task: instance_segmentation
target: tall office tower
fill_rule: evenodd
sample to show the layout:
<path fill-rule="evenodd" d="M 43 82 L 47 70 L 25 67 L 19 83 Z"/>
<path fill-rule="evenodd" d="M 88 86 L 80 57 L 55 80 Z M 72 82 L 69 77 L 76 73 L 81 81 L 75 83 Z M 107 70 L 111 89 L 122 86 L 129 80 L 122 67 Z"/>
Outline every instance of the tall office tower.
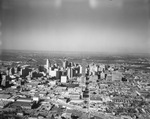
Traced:
<path fill-rule="evenodd" d="M 63 67 L 65 70 L 66 65 L 65 67 L 65 60 L 63 63 Z"/>
<path fill-rule="evenodd" d="M 67 68 L 69 63 L 67 59 L 65 62 L 65 68 Z"/>
<path fill-rule="evenodd" d="M 72 79 L 75 73 L 74 70 L 74 68 L 71 68 L 71 73 L 70 71 L 71 77 Z"/>
<path fill-rule="evenodd" d="M 65 61 L 63 63 L 63 67 L 65 70 L 68 66 L 68 62 L 65 58 Z"/>
<path fill-rule="evenodd" d="M 67 76 L 69 80 L 71 78 L 70 73 L 71 72 L 70 68 L 67 68 Z"/>
<path fill-rule="evenodd" d="M 70 62 L 68 66 L 71 67 L 73 66 L 73 62 Z"/>
<path fill-rule="evenodd" d="M 12 75 L 12 71 L 11 73 L 12 68 L 10 68 L 9 71 L 9 75 Z"/>
<path fill-rule="evenodd" d="M 86 70 L 86 66 L 87 64 L 86 59 L 82 59 L 82 75 L 85 76 Z"/>
<path fill-rule="evenodd" d="M 62 71 L 56 71 L 56 79 L 61 79 L 62 73 Z"/>
<path fill-rule="evenodd" d="M 78 69 L 76 68 L 71 69 L 73 70 L 73 77 L 76 77 L 79 73 L 78 74 Z"/>
<path fill-rule="evenodd" d="M 82 74 L 82 67 L 83 66 L 79 65 L 79 73 Z"/>
<path fill-rule="evenodd" d="M 49 72 L 49 68 L 51 64 L 50 63 L 49 58 L 48 60 L 47 58 L 45 67 L 47 71 L 47 74 Z"/>
<path fill-rule="evenodd" d="M 89 69 L 90 73 L 90 75 L 95 75 L 95 72 L 97 72 L 96 67 L 96 65 L 92 64 L 94 65 L 90 65 Z"/>
<path fill-rule="evenodd" d="M 67 73 L 68 79 L 74 78 L 73 77 L 73 68 L 68 67 L 70 68 L 67 69 Z"/>
<path fill-rule="evenodd" d="M 12 69 L 11 67 L 11 74 L 13 75 L 15 72 L 14 66 Z"/>
<path fill-rule="evenodd" d="M 85 73 L 88 77 L 90 74 L 90 69 L 89 64 L 86 68 Z"/>
<path fill-rule="evenodd" d="M 46 67 L 49 68 L 50 66 L 50 62 L 48 58 L 46 61 Z"/>
<path fill-rule="evenodd" d="M 88 86 L 89 82 L 89 78 L 90 77 L 86 76 L 86 87 L 84 93 L 83 91 L 83 96 L 86 100 L 87 98 L 88 103 L 89 101 L 89 84 Z"/>

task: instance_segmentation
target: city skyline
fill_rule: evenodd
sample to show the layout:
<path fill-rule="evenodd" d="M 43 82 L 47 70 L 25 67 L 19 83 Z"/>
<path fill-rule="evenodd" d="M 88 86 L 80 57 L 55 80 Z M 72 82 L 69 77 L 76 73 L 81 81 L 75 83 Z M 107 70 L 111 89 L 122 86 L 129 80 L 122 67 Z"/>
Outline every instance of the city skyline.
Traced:
<path fill-rule="evenodd" d="M 64 51 L 87 52 L 96 52 L 119 53 L 150 53 L 150 38 L 149 34 L 150 30 L 149 19 L 150 14 L 149 9 L 149 0 L 112 0 L 71 0 L 73 1 L 65 0 L 56 0 L 55 2 L 51 0 L 47 1 L 48 0 L 39 1 L 41 0 L 29 0 L 31 1 L 25 0 L 2 0 L 2 27 L 1 32 L 2 44 L 2 49 L 26 50 L 59 51 Z"/>

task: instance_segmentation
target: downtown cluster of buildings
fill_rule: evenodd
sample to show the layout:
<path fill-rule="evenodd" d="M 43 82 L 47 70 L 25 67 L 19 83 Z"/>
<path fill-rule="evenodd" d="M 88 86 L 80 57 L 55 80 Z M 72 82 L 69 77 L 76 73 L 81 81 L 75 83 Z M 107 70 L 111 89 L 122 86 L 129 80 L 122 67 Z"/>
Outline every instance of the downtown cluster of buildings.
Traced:
<path fill-rule="evenodd" d="M 71 78 L 76 77 L 82 75 L 82 66 L 78 64 L 72 62 L 68 62 L 66 59 L 63 63 L 63 67 L 59 67 L 58 64 L 55 63 L 53 66 L 47 58 L 46 63 L 46 65 L 44 66 L 46 70 L 46 73 L 51 77 L 55 77 L 56 79 L 60 79 L 60 82 L 65 83 L 68 81 L 66 80 L 73 79 Z"/>
<path fill-rule="evenodd" d="M 86 65 L 82 64 L 71 62 L 64 60 L 61 67 L 56 63 L 52 65 L 47 58 L 45 66 L 34 67 L 31 65 L 19 65 L 7 67 L 6 66 L 4 70 L 0 72 L 0 84 L 1 88 L 0 93 L 0 106 L 3 117 L 15 115 L 21 117 L 32 119 L 42 118 L 69 119 L 78 118 L 82 119 L 93 118 L 97 119 L 101 118 L 106 119 L 129 119 L 144 118 L 142 119 L 150 118 L 150 83 L 148 79 L 150 78 L 150 73 L 139 70 L 129 69 L 125 65 L 107 64 L 102 64 L 90 63 Z"/>

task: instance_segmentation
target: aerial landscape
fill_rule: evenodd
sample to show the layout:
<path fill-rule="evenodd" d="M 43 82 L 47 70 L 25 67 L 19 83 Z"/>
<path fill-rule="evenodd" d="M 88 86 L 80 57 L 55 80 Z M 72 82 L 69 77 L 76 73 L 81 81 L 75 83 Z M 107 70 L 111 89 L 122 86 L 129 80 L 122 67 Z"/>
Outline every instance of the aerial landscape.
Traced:
<path fill-rule="evenodd" d="M 0 11 L 0 15 L 2 19 L 0 19 L 0 119 L 150 119 L 150 0 L 1 0 L 2 7 Z"/>

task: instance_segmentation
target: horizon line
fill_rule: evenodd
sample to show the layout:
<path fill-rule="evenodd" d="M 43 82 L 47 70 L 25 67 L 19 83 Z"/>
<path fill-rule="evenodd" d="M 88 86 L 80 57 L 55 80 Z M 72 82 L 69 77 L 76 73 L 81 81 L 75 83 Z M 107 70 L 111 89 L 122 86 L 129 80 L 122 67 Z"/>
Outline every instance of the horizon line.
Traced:
<path fill-rule="evenodd" d="M 132 52 L 127 52 L 129 53 L 125 52 L 108 52 L 102 51 L 104 52 L 96 51 L 66 51 L 52 50 L 35 50 L 21 49 L 1 49 L 0 48 L 1 52 L 6 51 L 18 51 L 33 52 L 45 52 L 46 53 L 51 52 L 60 53 L 58 52 L 67 53 L 80 53 L 78 54 L 86 53 L 84 54 L 88 53 L 95 54 L 99 54 L 114 55 L 150 55 L 150 53 L 140 53 L 134 52 L 136 53 Z"/>

